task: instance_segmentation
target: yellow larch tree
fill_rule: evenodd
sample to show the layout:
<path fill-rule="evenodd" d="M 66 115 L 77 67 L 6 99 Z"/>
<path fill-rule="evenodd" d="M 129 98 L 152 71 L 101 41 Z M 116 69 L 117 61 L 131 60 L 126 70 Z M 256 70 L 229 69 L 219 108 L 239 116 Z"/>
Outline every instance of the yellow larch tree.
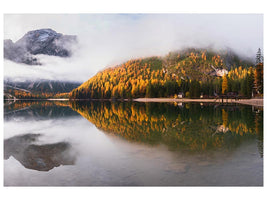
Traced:
<path fill-rule="evenodd" d="M 223 78 L 222 87 L 222 94 L 225 94 L 225 90 L 226 92 L 228 88 L 228 81 L 226 76 L 224 74 Z"/>

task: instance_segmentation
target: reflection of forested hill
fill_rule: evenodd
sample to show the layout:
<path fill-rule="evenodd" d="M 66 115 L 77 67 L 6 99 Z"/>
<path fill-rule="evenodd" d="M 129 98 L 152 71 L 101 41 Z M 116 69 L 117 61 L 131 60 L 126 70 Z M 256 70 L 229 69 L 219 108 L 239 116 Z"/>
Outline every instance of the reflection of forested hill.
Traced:
<path fill-rule="evenodd" d="M 170 149 L 181 149 L 193 151 L 198 151 L 224 147 L 229 148 L 237 146 L 243 141 L 258 138 L 262 144 L 262 111 L 258 114 L 252 112 L 251 106 L 226 107 L 202 106 L 199 104 L 191 104 L 177 105 L 162 103 L 143 103 L 95 102 L 71 102 L 72 108 L 100 129 L 108 133 L 120 136 L 130 141 L 138 141 L 151 144 L 165 143 Z"/>
<path fill-rule="evenodd" d="M 32 118 L 40 120 L 43 119 L 50 119 L 62 117 L 67 117 L 78 116 L 78 114 L 72 110 L 69 106 L 69 105 L 68 101 L 17 101 L 11 104 L 8 103 L 11 101 L 7 101 L 4 105 L 4 119 L 7 120 L 14 118 L 12 117 Z"/>

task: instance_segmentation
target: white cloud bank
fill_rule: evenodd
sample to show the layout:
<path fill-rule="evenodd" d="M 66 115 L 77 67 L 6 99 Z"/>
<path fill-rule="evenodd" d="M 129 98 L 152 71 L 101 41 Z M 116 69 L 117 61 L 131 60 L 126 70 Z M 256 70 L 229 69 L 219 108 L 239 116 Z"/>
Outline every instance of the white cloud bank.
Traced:
<path fill-rule="evenodd" d="M 11 39 L 15 42 L 23 36 L 27 31 L 44 28 L 50 28 L 60 33 L 71 35 L 77 35 L 79 40 L 79 44 L 74 51 L 74 55 L 70 58 L 61 58 L 42 55 L 38 56 L 44 65 L 40 66 L 29 66 L 4 60 L 4 74 L 5 78 L 21 78 L 26 79 L 41 78 L 57 80 L 70 80 L 85 81 L 101 70 L 108 66 L 119 64 L 129 59 L 134 58 L 157 55 L 166 55 L 169 51 L 180 49 L 184 47 L 208 47 L 221 48 L 230 47 L 239 54 L 253 58 L 258 48 L 263 48 L 263 15 L 257 14 L 128 14 L 82 14 L 78 15 L 72 14 L 60 15 L 50 14 L 24 14 L 20 15 L 8 14 L 4 16 L 4 39 Z"/>

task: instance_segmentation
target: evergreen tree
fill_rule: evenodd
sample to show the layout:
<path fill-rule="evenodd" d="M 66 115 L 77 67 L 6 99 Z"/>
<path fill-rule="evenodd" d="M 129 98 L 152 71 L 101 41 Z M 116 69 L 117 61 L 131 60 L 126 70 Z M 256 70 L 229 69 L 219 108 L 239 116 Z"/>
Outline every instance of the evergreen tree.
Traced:
<path fill-rule="evenodd" d="M 253 85 L 254 81 L 254 74 L 252 68 L 251 69 L 250 67 L 249 72 L 246 79 L 247 87 L 247 95 L 250 99 L 252 96 L 252 92 L 254 84 Z"/>
<path fill-rule="evenodd" d="M 190 97 L 191 98 L 199 98 L 200 96 L 200 85 L 199 81 L 195 80 L 192 80 L 189 87 Z"/>
<path fill-rule="evenodd" d="M 258 65 L 257 63 L 255 74 L 255 86 L 258 93 L 263 94 L 263 63 L 259 63 Z"/>
<path fill-rule="evenodd" d="M 241 92 L 246 98 L 248 96 L 247 91 L 248 93 L 247 84 L 247 77 L 241 80 Z"/>
<path fill-rule="evenodd" d="M 256 56 L 256 65 L 263 62 L 263 57 L 261 51 L 261 49 L 259 48 L 257 53 Z"/>
<path fill-rule="evenodd" d="M 146 97 L 150 98 L 153 97 L 152 88 L 151 82 L 149 82 L 146 88 Z"/>

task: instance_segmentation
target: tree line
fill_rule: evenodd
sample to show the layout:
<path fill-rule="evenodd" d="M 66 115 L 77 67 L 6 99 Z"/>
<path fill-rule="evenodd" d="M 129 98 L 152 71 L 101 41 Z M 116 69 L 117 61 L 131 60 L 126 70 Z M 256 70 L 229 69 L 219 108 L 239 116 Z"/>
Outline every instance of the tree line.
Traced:
<path fill-rule="evenodd" d="M 107 69 L 100 72 L 77 88 L 70 93 L 70 99 L 119 99 L 117 98 L 127 99 L 145 97 L 155 98 L 160 97 L 172 97 L 177 98 L 180 93 L 183 97 L 192 98 L 200 98 L 200 96 L 207 98 L 212 98 L 217 95 L 232 92 L 243 97 L 250 98 L 255 95 L 260 96 L 263 94 L 263 58 L 259 49 L 256 58 L 256 65 L 249 66 L 246 62 L 237 61 L 231 65 L 231 69 L 223 76 L 216 76 L 211 74 L 212 68 L 225 69 L 226 65 L 223 56 L 203 50 L 192 50 L 184 54 L 178 53 L 174 54 L 170 54 L 165 58 L 155 57 L 131 60 L 119 66 Z M 236 63 L 243 64 L 237 67 Z"/>

